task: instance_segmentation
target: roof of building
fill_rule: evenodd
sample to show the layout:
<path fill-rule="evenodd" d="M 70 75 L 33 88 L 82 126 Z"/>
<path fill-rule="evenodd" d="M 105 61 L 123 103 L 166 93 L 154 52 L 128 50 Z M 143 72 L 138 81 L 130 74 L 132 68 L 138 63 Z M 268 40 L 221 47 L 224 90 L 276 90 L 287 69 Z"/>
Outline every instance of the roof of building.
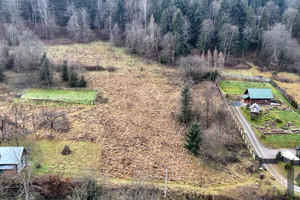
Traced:
<path fill-rule="evenodd" d="M 256 103 L 255 103 L 251 106 L 250 107 L 251 113 L 259 113 L 260 108 L 258 104 Z"/>
<path fill-rule="evenodd" d="M 0 165 L 16 165 L 20 163 L 21 159 L 24 149 L 24 147 L 0 147 Z"/>
<path fill-rule="evenodd" d="M 249 96 L 252 99 L 274 99 L 273 93 L 272 93 L 271 89 L 267 88 L 248 88 L 245 93 L 248 91 Z M 241 97 L 244 97 L 249 98 L 245 96 L 246 95 L 248 94 L 245 94 Z"/>
<path fill-rule="evenodd" d="M 291 160 L 299 160 L 299 158 L 291 152 L 289 151 L 284 151 L 283 153 L 282 151 L 282 156 Z"/>
<path fill-rule="evenodd" d="M 241 98 L 245 99 L 249 98 L 249 95 L 247 94 L 245 94 L 241 96 L 243 97 Z"/>

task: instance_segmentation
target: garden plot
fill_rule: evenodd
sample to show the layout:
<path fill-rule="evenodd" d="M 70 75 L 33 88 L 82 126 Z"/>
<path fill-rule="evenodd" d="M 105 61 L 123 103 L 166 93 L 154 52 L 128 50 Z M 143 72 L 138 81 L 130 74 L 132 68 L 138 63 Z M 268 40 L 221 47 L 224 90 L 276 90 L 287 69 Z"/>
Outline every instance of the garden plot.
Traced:
<path fill-rule="evenodd" d="M 95 100 L 97 95 L 97 91 L 90 91 L 72 90 L 68 90 L 48 89 L 30 89 L 25 92 L 25 93 L 21 98 L 23 99 L 40 100 L 54 101 L 72 103 L 84 104 L 91 105 L 95 104 Z"/>

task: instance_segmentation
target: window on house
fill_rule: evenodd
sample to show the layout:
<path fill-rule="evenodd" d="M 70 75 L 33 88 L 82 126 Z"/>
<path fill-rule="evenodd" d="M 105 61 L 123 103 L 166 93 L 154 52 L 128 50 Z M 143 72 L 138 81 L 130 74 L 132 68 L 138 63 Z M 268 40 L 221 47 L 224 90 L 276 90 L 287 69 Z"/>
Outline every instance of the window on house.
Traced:
<path fill-rule="evenodd" d="M 261 100 L 261 103 L 267 103 L 269 101 L 265 100 Z"/>
<path fill-rule="evenodd" d="M 0 170 L 0 174 L 3 174 L 3 170 L 1 168 Z"/>

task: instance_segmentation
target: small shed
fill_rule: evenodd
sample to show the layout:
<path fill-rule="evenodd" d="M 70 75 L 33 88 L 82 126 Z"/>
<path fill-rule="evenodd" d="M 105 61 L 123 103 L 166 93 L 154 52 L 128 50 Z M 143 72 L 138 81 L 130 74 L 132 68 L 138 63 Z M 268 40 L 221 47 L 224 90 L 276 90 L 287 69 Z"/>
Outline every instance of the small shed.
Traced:
<path fill-rule="evenodd" d="M 260 108 L 258 104 L 256 103 L 254 103 L 254 104 L 250 106 L 251 117 L 252 116 L 258 116 L 259 114 Z"/>
<path fill-rule="evenodd" d="M 296 161 L 300 160 L 298 157 L 291 152 L 289 151 L 284 151 L 283 153 L 282 151 L 282 156 L 287 159 L 289 160 L 293 160 Z"/>
<path fill-rule="evenodd" d="M 9 176 L 15 175 L 20 173 L 23 169 L 26 164 L 26 150 L 23 148 L 25 147 L 0 147 L 0 176 L 6 175 Z"/>

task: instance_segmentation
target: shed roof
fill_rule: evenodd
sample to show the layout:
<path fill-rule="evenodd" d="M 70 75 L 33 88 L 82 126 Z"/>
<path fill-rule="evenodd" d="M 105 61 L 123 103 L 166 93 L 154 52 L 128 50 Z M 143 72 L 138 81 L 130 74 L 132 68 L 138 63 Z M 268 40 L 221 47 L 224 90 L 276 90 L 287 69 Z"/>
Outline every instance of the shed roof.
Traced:
<path fill-rule="evenodd" d="M 274 99 L 273 93 L 272 93 L 271 89 L 267 88 L 248 88 L 245 93 L 247 93 L 247 90 L 251 99 Z"/>
<path fill-rule="evenodd" d="M 24 151 L 24 147 L 0 147 L 0 165 L 16 165 L 20 163 L 23 151 Z"/>
<path fill-rule="evenodd" d="M 260 108 L 258 104 L 256 103 L 254 103 L 251 107 L 250 105 L 250 109 L 252 113 L 259 113 Z"/>
<path fill-rule="evenodd" d="M 299 158 L 291 152 L 289 151 L 284 151 L 283 153 L 282 151 L 282 156 L 291 160 L 299 160 Z"/>

